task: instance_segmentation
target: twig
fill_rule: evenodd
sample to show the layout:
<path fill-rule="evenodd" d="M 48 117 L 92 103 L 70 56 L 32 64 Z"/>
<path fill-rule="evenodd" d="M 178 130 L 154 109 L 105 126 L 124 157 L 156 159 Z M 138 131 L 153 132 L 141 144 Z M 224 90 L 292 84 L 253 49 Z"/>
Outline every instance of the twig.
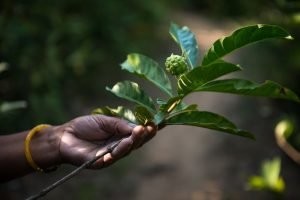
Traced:
<path fill-rule="evenodd" d="M 300 152 L 295 149 L 292 145 L 290 145 L 284 136 L 278 133 L 276 133 L 275 136 L 276 136 L 276 140 L 278 145 L 292 160 L 298 164 L 300 164 Z"/>
<path fill-rule="evenodd" d="M 105 154 L 110 153 L 117 147 L 122 140 L 123 139 L 121 139 L 112 144 L 105 149 L 105 151 L 100 154 L 96 156 L 92 159 L 87 161 L 77 168 L 71 172 L 54 183 L 45 188 L 38 193 L 31 196 L 24 200 L 35 200 L 40 198 L 44 196 L 51 191 L 57 187 L 81 172 L 82 170 L 87 168 L 93 164 L 96 161 L 105 155 Z"/>

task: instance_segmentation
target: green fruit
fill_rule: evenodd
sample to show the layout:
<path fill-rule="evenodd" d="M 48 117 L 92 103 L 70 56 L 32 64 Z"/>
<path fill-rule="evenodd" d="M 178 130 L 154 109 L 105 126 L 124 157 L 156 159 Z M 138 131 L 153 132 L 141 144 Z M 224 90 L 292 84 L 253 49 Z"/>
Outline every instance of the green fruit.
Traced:
<path fill-rule="evenodd" d="M 172 54 L 172 55 L 167 58 L 165 63 L 166 69 L 169 72 L 173 75 L 177 76 L 184 73 L 188 70 L 188 67 L 184 57 L 183 56 L 175 55 Z"/>

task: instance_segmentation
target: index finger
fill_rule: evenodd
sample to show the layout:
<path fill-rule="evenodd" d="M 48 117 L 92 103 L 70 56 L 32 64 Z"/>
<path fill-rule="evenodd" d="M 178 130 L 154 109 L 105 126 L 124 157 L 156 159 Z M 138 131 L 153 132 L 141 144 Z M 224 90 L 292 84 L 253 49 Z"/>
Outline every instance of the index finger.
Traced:
<path fill-rule="evenodd" d="M 116 117 L 112 117 L 103 115 L 98 115 L 97 117 L 99 120 L 99 124 L 102 130 L 106 132 L 112 134 L 109 136 L 117 136 L 122 137 L 127 136 L 131 134 L 133 129 L 136 125 L 133 124 L 127 121 Z"/>

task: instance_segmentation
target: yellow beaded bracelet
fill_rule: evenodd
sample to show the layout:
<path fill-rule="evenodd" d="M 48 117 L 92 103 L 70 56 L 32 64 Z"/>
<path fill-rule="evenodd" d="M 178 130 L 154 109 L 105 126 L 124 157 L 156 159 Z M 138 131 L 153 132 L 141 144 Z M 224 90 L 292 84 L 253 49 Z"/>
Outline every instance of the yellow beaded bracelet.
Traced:
<path fill-rule="evenodd" d="M 50 126 L 50 125 L 43 124 L 35 126 L 33 129 L 32 128 L 29 132 L 25 140 L 25 155 L 26 159 L 30 165 L 33 169 L 40 172 L 44 172 L 44 170 L 37 165 L 34 161 L 31 154 L 30 147 L 30 142 L 32 138 L 35 134 L 41 130 Z"/>

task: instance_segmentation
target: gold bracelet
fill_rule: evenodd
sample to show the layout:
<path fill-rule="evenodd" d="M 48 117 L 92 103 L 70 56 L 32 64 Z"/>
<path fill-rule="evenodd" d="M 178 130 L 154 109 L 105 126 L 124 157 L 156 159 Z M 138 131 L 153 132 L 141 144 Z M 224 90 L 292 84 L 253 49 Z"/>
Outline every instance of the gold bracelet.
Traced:
<path fill-rule="evenodd" d="M 33 169 L 40 172 L 44 172 L 44 170 L 37 165 L 34 161 L 31 154 L 30 147 L 30 142 L 32 138 L 35 134 L 41 130 L 50 126 L 50 125 L 43 124 L 35 126 L 33 129 L 32 128 L 29 132 L 25 140 L 25 155 L 26 159 L 30 165 Z"/>

